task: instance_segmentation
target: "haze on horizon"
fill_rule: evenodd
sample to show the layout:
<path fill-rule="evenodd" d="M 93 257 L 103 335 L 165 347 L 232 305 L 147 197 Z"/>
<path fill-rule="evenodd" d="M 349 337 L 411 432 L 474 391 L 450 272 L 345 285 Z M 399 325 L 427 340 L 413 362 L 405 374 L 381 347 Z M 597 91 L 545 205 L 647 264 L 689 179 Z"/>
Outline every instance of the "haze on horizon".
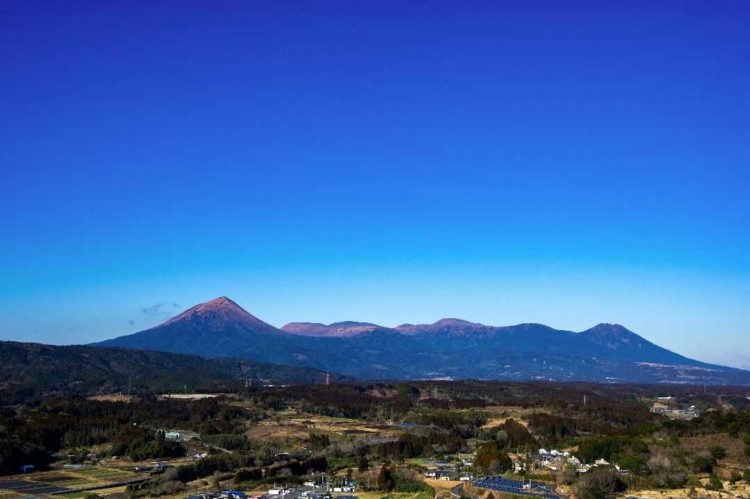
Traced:
<path fill-rule="evenodd" d="M 197 303 L 225 294 L 269 324 L 358 320 L 390 326 L 455 317 L 499 326 L 534 321 L 579 332 L 601 322 L 619 323 L 663 347 L 703 361 L 750 368 L 750 102 L 750 4 L 746 2 L 567 2 L 541 1 L 446 3 L 400 2 L 122 2 L 12 2 L 0 7 L 0 339 L 60 344 L 87 343 L 148 328 Z"/>

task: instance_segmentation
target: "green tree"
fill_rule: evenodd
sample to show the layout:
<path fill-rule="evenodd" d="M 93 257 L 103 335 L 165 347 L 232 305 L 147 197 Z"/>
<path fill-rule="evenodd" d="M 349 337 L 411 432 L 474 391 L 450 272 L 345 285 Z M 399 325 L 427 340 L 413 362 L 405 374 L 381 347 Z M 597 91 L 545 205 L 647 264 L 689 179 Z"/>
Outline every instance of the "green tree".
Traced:
<path fill-rule="evenodd" d="M 714 458 L 714 459 L 718 460 L 722 459 L 727 456 L 726 455 L 726 450 L 723 446 L 719 445 L 716 445 L 709 447 L 709 451 Z"/>
<path fill-rule="evenodd" d="M 709 455 L 700 454 L 694 458 L 693 463 L 693 470 L 698 473 L 712 473 L 714 466 L 716 462 L 712 455 L 708 454 Z"/>
<path fill-rule="evenodd" d="M 724 489 L 722 481 L 719 478 L 716 474 L 712 473 L 710 476 L 709 484 L 707 485 L 707 489 L 711 490 L 720 491 Z"/>
<path fill-rule="evenodd" d="M 474 464 L 475 469 L 478 473 L 489 474 L 501 473 L 512 469 L 513 463 L 509 456 L 503 451 L 502 444 L 496 441 L 492 441 L 483 445 L 478 449 Z"/>
<path fill-rule="evenodd" d="M 376 480 L 377 485 L 380 490 L 389 491 L 393 490 L 394 484 L 394 480 L 392 475 L 390 471 L 386 466 L 382 466 Z"/>

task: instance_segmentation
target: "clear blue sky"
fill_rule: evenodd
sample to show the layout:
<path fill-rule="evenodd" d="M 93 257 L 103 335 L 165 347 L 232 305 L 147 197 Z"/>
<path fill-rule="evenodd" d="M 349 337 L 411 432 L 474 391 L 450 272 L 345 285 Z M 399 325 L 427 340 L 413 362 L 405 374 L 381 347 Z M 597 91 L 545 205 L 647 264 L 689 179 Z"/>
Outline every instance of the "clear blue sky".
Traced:
<path fill-rule="evenodd" d="M 600 322 L 617 322 L 672 350 L 704 360 L 750 368 L 750 3 L 745 1 L 509 2 L 348 2 L 2 1 L 0 7 L 0 338 L 63 344 L 88 342 L 144 329 L 197 302 L 226 294 L 267 322 L 363 320 L 389 325 L 457 317 L 493 324 L 539 322 L 578 331 Z"/>

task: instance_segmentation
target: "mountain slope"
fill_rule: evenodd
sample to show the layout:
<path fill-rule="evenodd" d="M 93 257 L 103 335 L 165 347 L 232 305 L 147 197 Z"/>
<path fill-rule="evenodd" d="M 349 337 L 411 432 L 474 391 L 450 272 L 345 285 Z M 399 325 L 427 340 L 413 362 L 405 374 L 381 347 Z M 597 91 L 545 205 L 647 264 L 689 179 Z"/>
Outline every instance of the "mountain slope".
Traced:
<path fill-rule="evenodd" d="M 302 336 L 325 337 L 345 337 L 361 335 L 371 332 L 376 329 L 382 329 L 382 327 L 375 324 L 369 323 L 350 321 L 332 323 L 327 325 L 319 323 L 301 322 L 295 322 L 284 325 L 281 329 L 291 334 Z"/>
<path fill-rule="evenodd" d="M 39 344 L 1 341 L 0 346 L 0 400 L 7 404 L 56 395 L 91 395 L 99 393 L 126 392 L 129 387 L 134 390 L 166 391 L 175 390 L 223 390 L 241 388 L 246 380 L 273 383 L 315 383 L 325 380 L 325 373 L 314 369 L 274 365 L 229 358 L 208 359 L 198 356 L 149 351 L 81 346 L 55 346 Z M 332 374 L 332 379 L 340 380 L 345 378 Z"/>
<path fill-rule="evenodd" d="M 548 326 L 534 323 L 497 327 L 455 319 L 443 319 L 432 324 L 406 324 L 393 328 L 384 328 L 371 323 L 343 322 L 327 325 L 315 323 L 289 323 L 281 330 L 257 319 L 225 297 L 195 307 L 152 329 L 107 341 L 101 345 L 191 353 L 217 357 L 228 356 L 266 362 L 310 367 L 342 373 L 360 378 L 383 379 L 465 378 L 519 380 L 538 379 L 564 381 L 737 384 L 750 384 L 750 372 L 695 361 L 660 347 L 619 325 L 601 324 L 580 333 L 554 329 Z"/>
<path fill-rule="evenodd" d="M 220 297 L 208 302 L 197 305 L 153 328 L 133 334 L 116 338 L 98 343 L 97 346 L 111 346 L 202 355 L 208 357 L 236 356 L 238 347 L 242 351 L 251 350 L 255 352 L 254 358 L 259 358 L 277 353 L 284 353 L 289 339 L 288 334 L 256 318 L 227 297 Z"/>

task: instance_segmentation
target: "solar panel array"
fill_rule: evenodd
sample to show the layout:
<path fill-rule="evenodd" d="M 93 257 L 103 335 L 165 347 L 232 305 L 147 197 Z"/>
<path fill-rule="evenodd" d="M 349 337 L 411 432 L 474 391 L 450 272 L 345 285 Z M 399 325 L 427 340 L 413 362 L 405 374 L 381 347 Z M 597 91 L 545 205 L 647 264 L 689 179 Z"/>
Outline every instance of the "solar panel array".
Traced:
<path fill-rule="evenodd" d="M 531 484 L 530 488 L 524 488 L 524 482 L 515 480 L 508 479 L 503 477 L 484 477 L 473 482 L 474 486 L 480 488 L 484 488 L 503 493 L 511 494 L 519 496 L 543 498 L 548 499 L 560 499 L 560 496 L 556 494 L 545 484 L 541 482 L 526 482 Z"/>
<path fill-rule="evenodd" d="M 52 486 L 47 483 L 39 482 L 28 480 L 29 481 L 4 481 L 0 482 L 0 489 L 10 490 L 19 495 L 26 495 L 37 496 L 60 493 L 70 490 L 62 487 Z"/>

